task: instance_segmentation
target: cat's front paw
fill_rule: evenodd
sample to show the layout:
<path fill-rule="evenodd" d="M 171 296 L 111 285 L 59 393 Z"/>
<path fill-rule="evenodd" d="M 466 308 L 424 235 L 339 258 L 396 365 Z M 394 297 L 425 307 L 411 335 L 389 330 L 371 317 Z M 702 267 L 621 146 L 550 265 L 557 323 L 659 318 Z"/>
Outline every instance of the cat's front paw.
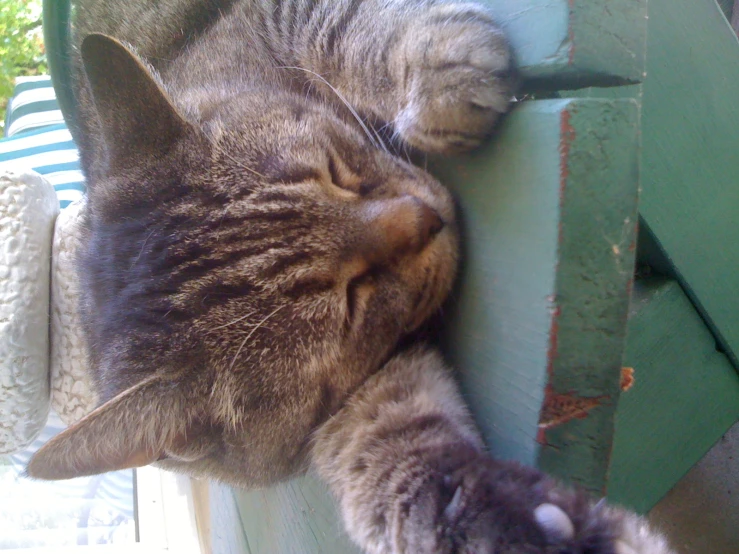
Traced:
<path fill-rule="evenodd" d="M 423 554 L 674 554 L 663 538 L 651 530 L 643 519 L 629 512 L 592 501 L 587 495 L 558 486 L 553 480 L 535 470 L 512 463 L 501 463 L 481 454 L 452 472 L 428 481 L 417 494 L 415 503 L 409 507 L 403 530 L 403 546 L 398 552 Z"/>
<path fill-rule="evenodd" d="M 490 132 L 502 113 L 507 111 L 513 91 L 515 81 L 510 48 L 502 32 L 483 7 L 471 3 L 452 3 L 436 6 L 408 27 L 401 44 L 401 62 L 396 67 L 396 78 L 402 88 L 401 107 L 393 123 L 397 136 L 421 151 L 446 153 L 467 150 L 478 146 Z"/>

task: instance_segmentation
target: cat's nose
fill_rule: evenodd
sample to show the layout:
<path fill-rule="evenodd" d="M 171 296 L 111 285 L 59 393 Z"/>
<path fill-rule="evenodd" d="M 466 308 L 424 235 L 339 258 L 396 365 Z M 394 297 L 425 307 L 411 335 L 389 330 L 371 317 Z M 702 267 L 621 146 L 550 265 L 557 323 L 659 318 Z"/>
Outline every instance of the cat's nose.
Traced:
<path fill-rule="evenodd" d="M 370 264 L 381 263 L 398 256 L 421 251 L 444 227 L 445 223 L 436 210 L 415 196 L 406 194 L 393 198 L 369 200 L 361 206 L 361 216 L 367 232 L 360 247 Z"/>

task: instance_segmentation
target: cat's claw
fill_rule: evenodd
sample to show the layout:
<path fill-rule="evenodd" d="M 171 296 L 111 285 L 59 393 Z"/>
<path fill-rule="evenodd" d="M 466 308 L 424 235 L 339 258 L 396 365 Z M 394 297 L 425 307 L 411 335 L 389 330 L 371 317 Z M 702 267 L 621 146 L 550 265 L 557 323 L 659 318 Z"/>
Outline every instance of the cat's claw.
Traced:
<path fill-rule="evenodd" d="M 437 495 L 449 499 L 440 511 L 420 508 L 402 527 L 413 531 L 407 538 L 409 547 L 402 552 L 422 552 L 426 554 L 445 554 L 460 552 L 521 554 L 563 552 L 574 554 L 674 554 L 664 538 L 654 531 L 645 519 L 623 509 L 609 505 L 603 501 L 593 501 L 584 493 L 562 487 L 536 470 L 513 463 L 496 461 L 484 455 L 473 455 L 459 469 L 442 479 Z M 435 513 L 442 517 L 429 522 L 423 519 Z M 436 542 L 430 538 L 439 529 L 443 529 Z M 430 492 L 417 497 L 428 499 L 435 495 Z"/>
<path fill-rule="evenodd" d="M 581 552 L 584 544 L 592 541 L 595 536 L 588 538 L 583 534 L 590 534 L 596 529 L 601 529 L 605 536 L 613 537 L 603 544 L 607 551 L 617 554 L 673 554 L 664 538 L 652 530 L 644 519 L 622 509 L 609 506 L 602 500 L 596 503 L 583 506 L 584 511 L 574 514 L 574 518 L 580 522 L 578 531 L 573 522 L 573 515 L 568 514 L 563 508 L 551 503 L 543 503 L 534 509 L 534 519 L 542 530 L 550 545 L 566 545 L 567 551 Z M 605 545 L 612 540 L 612 550 Z M 594 552 L 601 552 L 598 548 Z"/>
<path fill-rule="evenodd" d="M 447 506 L 444 511 L 444 515 L 446 519 L 450 521 L 454 520 L 457 516 L 459 512 L 462 507 L 461 503 L 462 493 L 462 486 L 460 485 L 456 490 L 451 500 Z"/>
<path fill-rule="evenodd" d="M 575 528 L 569 516 L 560 507 L 550 503 L 543 503 L 534 510 L 534 518 L 544 532 L 549 543 L 554 544 L 570 540 L 575 537 Z"/>

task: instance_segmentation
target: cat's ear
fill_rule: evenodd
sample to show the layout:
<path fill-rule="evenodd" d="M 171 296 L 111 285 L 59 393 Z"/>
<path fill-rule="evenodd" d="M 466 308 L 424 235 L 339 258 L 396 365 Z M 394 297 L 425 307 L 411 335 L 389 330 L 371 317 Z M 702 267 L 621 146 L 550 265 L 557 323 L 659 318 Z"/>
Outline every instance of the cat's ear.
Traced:
<path fill-rule="evenodd" d="M 54 480 L 72 478 L 147 465 L 161 458 L 166 451 L 183 443 L 188 435 L 187 419 L 184 413 L 184 399 L 176 393 L 176 384 L 154 375 L 110 400 L 50 440 L 31 459 L 26 470 L 27 475 L 33 478 Z"/>
<path fill-rule="evenodd" d="M 158 157 L 166 153 L 171 147 L 189 129 L 189 123 L 180 115 L 164 90 L 141 60 L 116 39 L 102 34 L 90 34 L 82 41 L 81 56 L 106 145 L 109 153 L 109 163 L 114 167 L 130 167 L 131 160 L 149 156 Z"/>

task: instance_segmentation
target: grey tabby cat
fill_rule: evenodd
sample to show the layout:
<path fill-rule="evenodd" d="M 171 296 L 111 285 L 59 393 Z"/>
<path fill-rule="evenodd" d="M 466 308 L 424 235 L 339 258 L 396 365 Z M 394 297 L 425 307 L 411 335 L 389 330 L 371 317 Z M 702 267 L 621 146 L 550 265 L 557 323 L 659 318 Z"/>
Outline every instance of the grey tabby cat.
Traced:
<path fill-rule="evenodd" d="M 80 106 L 75 132 L 89 184 L 83 252 L 79 260 L 82 315 L 101 406 L 48 443 L 29 463 L 29 476 L 62 479 L 148 464 L 246 487 L 267 486 L 313 467 L 335 494 L 349 535 L 367 553 L 398 554 L 504 553 L 667 554 L 668 546 L 635 516 L 597 503 L 561 487 L 537 471 L 490 458 L 440 355 L 422 343 L 399 349 L 401 341 L 438 310 L 454 279 L 458 251 L 453 206 L 449 193 L 431 176 L 386 150 L 376 129 L 384 128 L 390 141 L 426 152 L 448 152 L 476 147 L 507 108 L 512 91 L 511 55 L 503 34 L 482 5 L 451 0 L 83 0 L 77 7 L 75 92 Z"/>

